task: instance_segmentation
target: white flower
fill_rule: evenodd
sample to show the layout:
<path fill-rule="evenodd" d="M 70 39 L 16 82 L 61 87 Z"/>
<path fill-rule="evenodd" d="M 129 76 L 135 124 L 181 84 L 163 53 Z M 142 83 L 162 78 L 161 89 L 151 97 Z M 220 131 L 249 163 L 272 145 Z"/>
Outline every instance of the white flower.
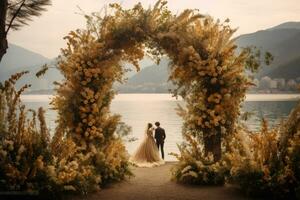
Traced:
<path fill-rule="evenodd" d="M 204 165 L 203 164 L 201 161 L 196 161 L 196 164 L 199 169 L 203 168 Z"/>
<path fill-rule="evenodd" d="M 66 185 L 65 187 L 64 185 L 64 189 L 67 191 L 76 191 L 76 188 L 74 186 L 70 185 Z"/>
<path fill-rule="evenodd" d="M 193 171 L 189 171 L 188 174 L 189 175 L 195 178 L 198 178 L 198 174 L 197 173 Z"/>
<path fill-rule="evenodd" d="M 183 174 L 193 168 L 189 165 L 185 167 L 181 172 Z"/>

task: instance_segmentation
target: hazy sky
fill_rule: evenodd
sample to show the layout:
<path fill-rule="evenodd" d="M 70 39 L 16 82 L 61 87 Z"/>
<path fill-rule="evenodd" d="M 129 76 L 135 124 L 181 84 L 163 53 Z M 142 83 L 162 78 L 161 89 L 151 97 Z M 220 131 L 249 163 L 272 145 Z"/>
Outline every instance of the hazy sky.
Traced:
<path fill-rule="evenodd" d="M 68 32 L 85 26 L 85 21 L 83 17 L 76 13 L 80 12 L 78 6 L 87 13 L 94 11 L 98 11 L 106 5 L 110 3 L 119 2 L 125 7 L 129 8 L 140 1 L 146 8 L 157 1 L 145 0 L 137 1 L 133 0 L 52 0 L 52 6 L 39 18 L 34 18 L 34 22 L 30 22 L 30 26 L 23 27 L 20 31 L 10 32 L 9 37 L 9 42 L 19 45 L 23 47 L 39 53 L 50 58 L 57 56 L 60 52 L 60 48 L 65 47 L 65 42 L 62 38 L 69 33 Z M 239 28 L 237 34 L 241 34 L 253 32 L 271 27 L 287 21 L 300 21 L 300 0 L 169 0 L 168 6 L 174 13 L 178 13 L 186 8 L 195 8 L 199 9 L 201 13 L 208 14 L 216 18 L 224 20 L 228 17 L 231 21 L 231 26 Z"/>

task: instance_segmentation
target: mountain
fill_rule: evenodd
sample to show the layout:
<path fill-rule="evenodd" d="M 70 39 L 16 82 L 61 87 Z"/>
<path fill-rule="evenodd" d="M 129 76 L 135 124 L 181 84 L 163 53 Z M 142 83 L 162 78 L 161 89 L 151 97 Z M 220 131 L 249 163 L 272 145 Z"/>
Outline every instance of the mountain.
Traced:
<path fill-rule="evenodd" d="M 0 81 L 6 80 L 13 74 L 23 71 L 30 71 L 30 73 L 23 76 L 16 84 L 17 88 L 19 88 L 25 84 L 30 84 L 33 86 L 27 91 L 42 90 L 46 90 L 53 89 L 53 81 L 58 81 L 62 79 L 62 76 L 57 69 L 49 69 L 47 73 L 43 77 L 37 78 L 34 74 L 40 70 L 42 65 L 47 64 L 52 65 L 54 59 L 50 59 L 45 57 L 40 54 L 31 51 L 21 47 L 13 44 L 9 44 L 8 52 L 4 56 L 2 61 L 0 64 Z"/>
<path fill-rule="evenodd" d="M 300 77 L 299 69 L 300 67 L 300 55 L 299 57 L 281 65 L 276 68 L 270 72 L 269 72 L 268 76 L 272 78 L 282 78 L 284 77 L 286 79 L 295 79 L 299 77 Z"/>
<path fill-rule="evenodd" d="M 19 46 L 10 43 L 7 52 L 4 56 L 0 64 L 0 68 L 1 72 L 4 72 L 8 70 L 14 71 L 12 70 L 17 70 L 21 67 L 28 67 L 40 64 L 42 65 L 43 64 L 51 61 L 50 59 L 45 57 L 40 54 L 31 51 Z"/>
<path fill-rule="evenodd" d="M 165 58 L 164 58 L 160 61 L 159 65 L 154 64 L 150 66 L 144 67 L 138 73 L 134 75 L 123 85 L 117 85 L 116 89 L 124 93 L 164 93 L 168 92 L 168 90 L 172 88 L 172 87 L 171 83 L 168 83 L 168 66 L 169 60 Z"/>
<path fill-rule="evenodd" d="M 42 55 L 29 50 L 19 46 L 13 44 L 9 44 L 8 52 L 4 55 L 2 62 L 0 64 L 0 81 L 4 81 L 8 79 L 12 74 L 23 71 L 29 71 L 29 74 L 24 75 L 16 84 L 17 89 L 26 84 L 31 84 L 31 88 L 27 90 L 27 93 L 51 93 L 54 87 L 53 82 L 62 80 L 63 78 L 59 71 L 53 67 L 49 69 L 45 75 L 38 78 L 35 75 L 41 68 L 42 65 L 47 64 L 50 66 L 54 64 L 56 59 L 49 59 Z M 154 65 L 154 61 L 147 57 L 146 57 L 139 62 L 141 70 L 142 69 L 148 66 Z M 126 62 L 125 64 L 126 67 L 132 69 L 132 70 L 125 75 L 128 78 L 130 78 L 137 74 L 136 68 Z M 165 74 L 164 71 L 160 73 Z M 161 70 L 161 68 L 157 68 L 157 69 Z M 132 79 L 133 81 L 136 79 Z"/>
<path fill-rule="evenodd" d="M 269 76 L 272 78 L 272 70 L 279 70 L 276 68 L 284 68 L 285 65 L 293 60 L 297 60 L 300 56 L 300 22 L 287 22 L 266 30 L 259 31 L 254 33 L 242 35 L 236 38 L 236 44 L 240 47 L 255 46 L 262 49 L 262 51 L 269 51 L 274 57 L 273 63 L 269 66 L 263 66 L 259 72 L 256 76 L 260 78 L 264 76 Z M 296 72 L 294 72 L 294 76 L 296 77 L 300 76 L 300 69 Z M 281 78 L 286 78 L 284 72 Z M 286 70 L 280 70 L 283 72 Z"/>
<path fill-rule="evenodd" d="M 285 22 L 287 23 L 283 23 L 279 25 L 269 29 L 272 29 L 270 30 L 275 29 L 300 29 L 300 22 Z"/>
<path fill-rule="evenodd" d="M 253 33 L 241 35 L 235 39 L 236 43 L 239 48 L 251 46 L 255 46 L 261 49 L 263 51 L 261 52 L 268 51 L 274 56 L 274 60 L 270 66 L 262 66 L 261 70 L 256 75 L 257 79 L 267 75 L 272 78 L 281 78 L 288 79 L 300 77 L 300 22 L 287 22 L 271 28 Z M 168 91 L 168 88 L 172 87 L 170 83 L 167 83 L 168 75 L 168 63 L 166 59 L 158 66 L 152 65 L 144 68 L 139 72 L 131 77 L 126 84 L 118 87 L 121 92 L 147 92 Z"/>
<path fill-rule="evenodd" d="M 255 33 L 248 34 L 239 36 L 236 40 L 236 44 L 240 47 L 255 46 L 265 51 L 270 51 L 274 56 L 276 62 L 284 62 L 292 57 L 295 57 L 300 49 L 300 29 L 275 29 L 273 30 L 269 30 L 259 31 Z"/>
<path fill-rule="evenodd" d="M 154 83 L 161 84 L 167 82 L 168 76 L 165 75 L 168 74 L 168 60 L 166 59 L 162 59 L 159 64 L 160 65 L 156 65 L 154 64 L 150 66 L 144 67 L 140 72 L 133 76 L 128 80 L 128 84 L 141 84 Z"/>
<path fill-rule="evenodd" d="M 239 36 L 235 40 L 239 48 L 250 46 L 255 46 L 262 49 L 262 51 L 268 51 L 272 53 L 275 59 L 271 66 L 263 66 L 256 76 L 259 79 L 265 76 L 273 78 L 295 79 L 300 77 L 300 22 L 288 22 L 265 30 L 261 30 L 254 33 L 246 34 Z M 54 61 L 37 53 L 28 50 L 13 44 L 9 44 L 9 48 L 7 53 L 0 64 L 0 81 L 7 79 L 10 75 L 23 70 L 29 70 L 32 72 L 19 81 L 18 86 L 24 85 L 26 83 L 32 83 L 31 91 L 38 91 L 51 90 L 53 87 L 53 81 L 58 81 L 63 78 L 57 69 L 51 69 L 41 78 L 36 78 L 35 74 L 44 63 L 52 63 Z M 123 85 L 116 84 L 115 87 L 121 92 L 167 92 L 169 88 L 173 88 L 171 84 L 167 82 L 168 76 L 168 61 L 165 57 L 158 66 L 149 58 L 146 57 L 139 62 L 141 70 L 137 73 L 131 65 L 125 63 L 126 67 L 133 69 L 132 71 L 126 74 L 128 81 Z"/>
<path fill-rule="evenodd" d="M 155 65 L 155 62 L 148 57 L 146 56 L 141 60 L 139 61 L 139 65 L 140 69 L 142 69 L 149 66 L 154 65 Z M 135 66 L 131 65 L 133 64 L 126 63 L 124 64 L 126 68 L 130 69 L 130 71 L 126 73 L 125 77 L 127 78 L 131 78 L 132 77 L 136 74 L 137 74 L 137 70 L 136 70 Z"/>

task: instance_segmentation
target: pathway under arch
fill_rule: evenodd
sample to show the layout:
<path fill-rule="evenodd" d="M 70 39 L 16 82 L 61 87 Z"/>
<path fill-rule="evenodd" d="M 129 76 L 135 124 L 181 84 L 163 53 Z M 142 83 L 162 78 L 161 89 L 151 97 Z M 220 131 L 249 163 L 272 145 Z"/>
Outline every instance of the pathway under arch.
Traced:
<path fill-rule="evenodd" d="M 243 200 L 248 199 L 238 190 L 232 186 L 210 186 L 204 187 L 178 184 L 175 182 L 171 181 L 171 169 L 175 163 L 173 162 L 169 162 L 164 165 L 159 167 L 151 168 L 133 168 L 134 176 L 126 181 L 117 184 L 113 184 L 102 190 L 87 197 L 88 200 L 99 200 L 97 199 L 106 200 L 161 200 L 165 199 L 172 200 L 219 200 Z"/>

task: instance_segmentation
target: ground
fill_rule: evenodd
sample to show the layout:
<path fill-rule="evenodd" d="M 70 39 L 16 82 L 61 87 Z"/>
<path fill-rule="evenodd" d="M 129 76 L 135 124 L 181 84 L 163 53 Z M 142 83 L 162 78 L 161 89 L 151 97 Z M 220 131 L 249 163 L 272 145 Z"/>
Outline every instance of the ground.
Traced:
<path fill-rule="evenodd" d="M 90 195 L 86 198 L 71 198 L 74 199 L 103 200 L 203 200 L 241 200 L 248 199 L 235 188 L 232 186 L 208 187 L 192 186 L 185 185 L 174 183 L 176 182 L 171 181 L 171 175 L 170 170 L 174 164 L 174 163 L 169 162 L 164 165 L 159 167 L 151 168 L 133 168 L 133 172 L 135 176 L 127 180 L 117 184 L 113 184 L 104 189 L 99 192 Z"/>

